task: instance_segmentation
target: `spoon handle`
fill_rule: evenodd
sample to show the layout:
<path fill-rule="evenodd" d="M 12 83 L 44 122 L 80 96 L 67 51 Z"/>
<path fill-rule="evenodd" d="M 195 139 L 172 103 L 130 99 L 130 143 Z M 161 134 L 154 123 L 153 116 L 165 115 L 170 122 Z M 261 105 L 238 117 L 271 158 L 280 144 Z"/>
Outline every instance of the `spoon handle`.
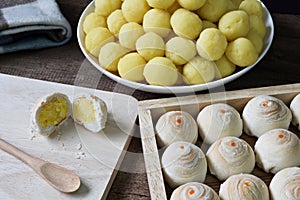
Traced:
<path fill-rule="evenodd" d="M 27 164 L 34 169 L 36 169 L 38 165 L 45 162 L 45 161 L 42 160 L 34 157 L 24 152 L 16 147 L 12 145 L 0 138 L 0 149 L 1 149 L 10 154 L 14 156 L 20 160 Z"/>

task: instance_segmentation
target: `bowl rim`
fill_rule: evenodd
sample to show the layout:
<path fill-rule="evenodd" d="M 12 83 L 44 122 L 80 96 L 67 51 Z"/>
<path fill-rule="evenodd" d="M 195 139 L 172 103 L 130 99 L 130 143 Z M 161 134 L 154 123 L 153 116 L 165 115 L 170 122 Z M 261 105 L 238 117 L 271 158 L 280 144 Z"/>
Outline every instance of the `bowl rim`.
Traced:
<path fill-rule="evenodd" d="M 77 40 L 81 50 L 85 57 L 94 67 L 107 76 L 111 79 L 119 83 L 128 87 L 142 91 L 154 93 L 169 94 L 195 93 L 199 91 L 208 90 L 216 87 L 221 86 L 238 78 L 246 73 L 254 67 L 266 54 L 270 48 L 273 40 L 274 34 L 274 25 L 272 17 L 269 11 L 265 5 L 259 0 L 257 0 L 261 3 L 264 13 L 264 20 L 267 26 L 267 33 L 269 37 L 264 37 L 264 47 L 257 60 L 253 65 L 245 67 L 239 71 L 226 77 L 202 84 L 191 85 L 177 86 L 160 86 L 150 85 L 142 83 L 130 81 L 122 78 L 108 71 L 101 67 L 99 63 L 95 61 L 97 58 L 87 52 L 84 46 L 84 41 L 81 41 L 81 36 L 85 34 L 82 29 L 83 20 L 94 8 L 94 4 L 95 0 L 92 0 L 86 7 L 83 11 L 79 19 L 77 26 Z"/>

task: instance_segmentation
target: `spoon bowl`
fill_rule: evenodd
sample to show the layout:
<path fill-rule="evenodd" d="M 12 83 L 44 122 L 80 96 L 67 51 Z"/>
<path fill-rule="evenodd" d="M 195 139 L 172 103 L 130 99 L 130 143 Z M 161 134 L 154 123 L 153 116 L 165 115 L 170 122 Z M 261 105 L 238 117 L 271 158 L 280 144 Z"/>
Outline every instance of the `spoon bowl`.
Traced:
<path fill-rule="evenodd" d="M 59 166 L 52 163 L 47 162 L 40 166 L 40 170 L 43 175 L 45 180 L 56 189 L 66 193 L 69 193 L 74 192 L 79 189 L 80 185 L 80 179 L 74 172 L 67 169 Z"/>

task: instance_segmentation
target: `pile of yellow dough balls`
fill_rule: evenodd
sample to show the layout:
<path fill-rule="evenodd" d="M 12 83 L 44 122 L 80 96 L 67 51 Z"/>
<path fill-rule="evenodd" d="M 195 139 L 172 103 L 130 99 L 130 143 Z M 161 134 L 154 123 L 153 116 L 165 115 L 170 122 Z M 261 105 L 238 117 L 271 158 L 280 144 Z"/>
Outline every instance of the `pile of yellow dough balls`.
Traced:
<path fill-rule="evenodd" d="M 257 60 L 263 48 L 263 42 L 266 32 L 266 28 L 263 18 L 263 9 L 261 3 L 256 0 L 95 0 L 95 10 L 84 18 L 82 26 L 85 34 L 85 48 L 89 53 L 98 58 L 101 67 L 125 79 L 132 81 L 162 86 L 203 84 L 233 74 L 237 67 L 245 67 L 254 64 Z"/>

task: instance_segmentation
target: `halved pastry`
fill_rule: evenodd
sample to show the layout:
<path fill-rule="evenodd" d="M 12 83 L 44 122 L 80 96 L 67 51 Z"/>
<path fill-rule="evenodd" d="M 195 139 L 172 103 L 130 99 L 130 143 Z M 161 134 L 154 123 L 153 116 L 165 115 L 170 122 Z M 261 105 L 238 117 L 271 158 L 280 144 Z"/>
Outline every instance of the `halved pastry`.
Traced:
<path fill-rule="evenodd" d="M 71 108 L 72 110 L 71 104 L 68 97 L 64 94 L 60 93 L 51 93 L 43 97 L 38 101 L 33 109 L 32 114 L 32 120 L 33 130 L 42 135 L 47 136 L 48 136 L 55 132 L 56 129 L 68 119 L 71 114 Z"/>
<path fill-rule="evenodd" d="M 105 128 L 106 120 L 107 122 L 107 107 L 104 101 L 96 96 L 92 95 L 82 95 L 74 100 L 73 105 L 73 117 L 75 122 L 79 124 L 84 126 L 87 129 L 93 132 L 98 132 Z"/>

